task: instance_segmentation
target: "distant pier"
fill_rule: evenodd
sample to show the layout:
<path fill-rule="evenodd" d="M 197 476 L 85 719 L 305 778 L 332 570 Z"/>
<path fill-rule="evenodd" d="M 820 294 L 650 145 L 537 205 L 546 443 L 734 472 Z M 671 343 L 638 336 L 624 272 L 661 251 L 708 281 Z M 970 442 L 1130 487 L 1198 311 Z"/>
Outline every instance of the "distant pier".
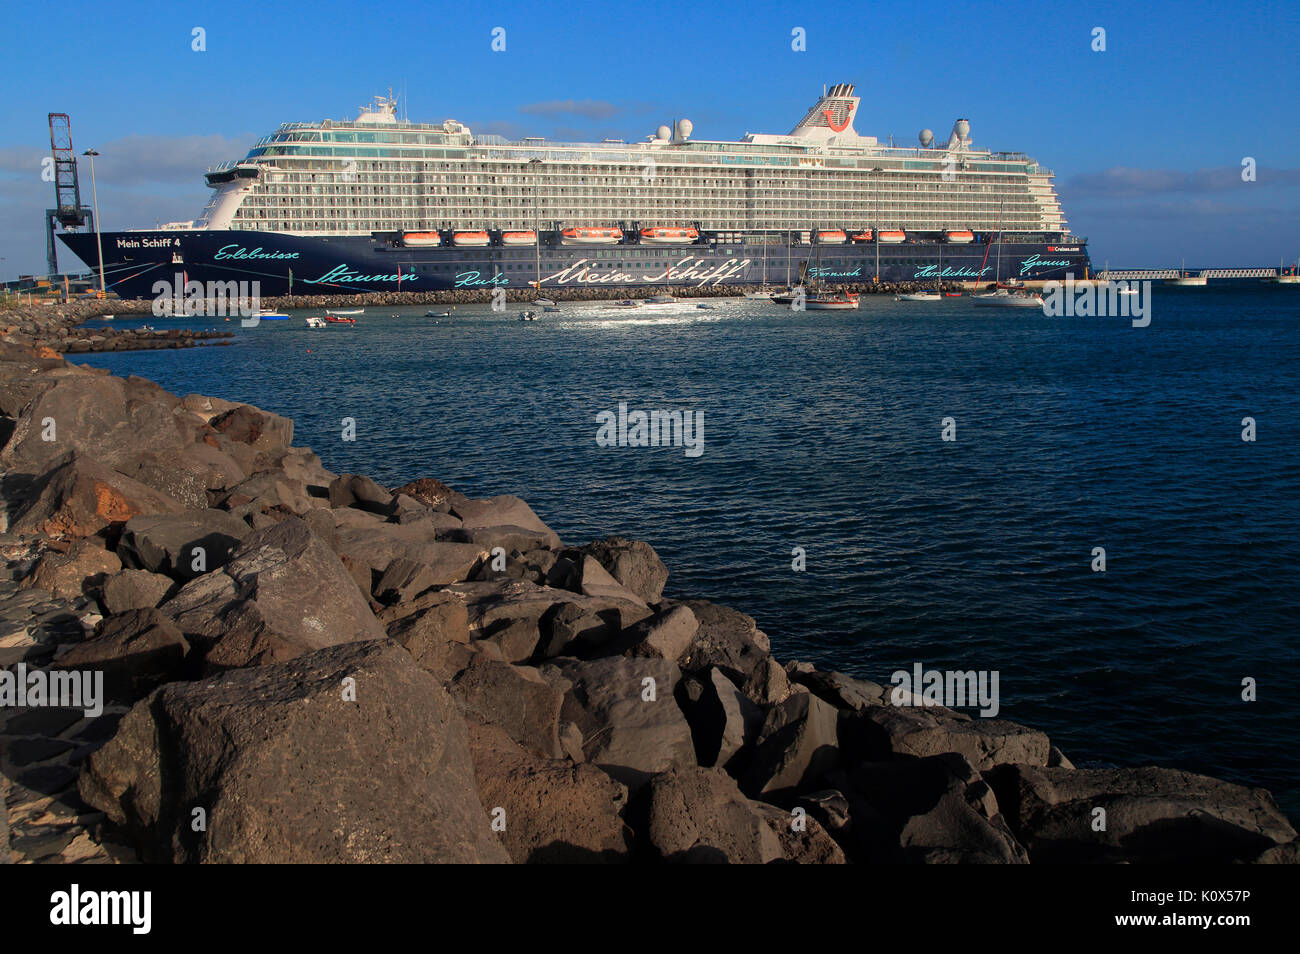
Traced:
<path fill-rule="evenodd" d="M 1091 277 L 1098 281 L 1168 280 L 1182 277 L 1203 277 L 1209 279 L 1271 279 L 1295 274 L 1294 269 L 1281 270 L 1276 266 L 1266 267 L 1182 269 L 1175 268 L 1161 269 L 1100 270 Z"/>

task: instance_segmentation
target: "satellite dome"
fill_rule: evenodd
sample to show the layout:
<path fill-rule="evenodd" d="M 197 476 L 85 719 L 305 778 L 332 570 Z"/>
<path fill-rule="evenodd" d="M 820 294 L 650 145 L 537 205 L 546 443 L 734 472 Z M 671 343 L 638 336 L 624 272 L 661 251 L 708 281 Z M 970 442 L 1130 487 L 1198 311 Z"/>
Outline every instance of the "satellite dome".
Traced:
<path fill-rule="evenodd" d="M 656 138 L 662 140 L 670 139 L 671 131 L 668 125 L 660 125 L 656 132 Z"/>
<path fill-rule="evenodd" d="M 932 144 L 934 137 L 933 131 L 927 128 L 922 130 L 919 135 L 919 140 L 922 146 L 927 148 Z"/>
<path fill-rule="evenodd" d="M 968 138 L 970 130 L 970 125 L 968 120 L 964 119 L 958 119 L 953 129 L 962 140 Z"/>
<path fill-rule="evenodd" d="M 682 119 L 677 122 L 677 138 L 680 140 L 685 140 L 689 138 L 693 130 L 693 123 L 688 119 Z"/>

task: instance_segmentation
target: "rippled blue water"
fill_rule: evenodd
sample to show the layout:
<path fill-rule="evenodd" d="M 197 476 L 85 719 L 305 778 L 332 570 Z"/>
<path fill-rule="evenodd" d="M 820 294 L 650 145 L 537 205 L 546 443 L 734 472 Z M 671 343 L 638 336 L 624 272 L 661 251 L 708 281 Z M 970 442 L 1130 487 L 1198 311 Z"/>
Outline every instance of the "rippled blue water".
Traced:
<path fill-rule="evenodd" d="M 357 326 L 307 330 L 299 320 L 240 331 L 233 348 L 95 356 L 89 363 L 154 379 L 169 389 L 248 401 L 297 420 L 296 443 L 312 446 L 335 471 L 366 473 L 389 485 L 433 475 L 472 495 L 518 493 L 571 543 L 617 532 L 651 541 L 671 567 L 670 595 L 710 597 L 755 615 L 781 659 L 800 658 L 879 681 L 919 660 L 927 667 L 999 670 L 1002 716 L 1042 727 L 1076 763 L 1172 765 L 1271 788 L 1293 815 L 1300 814 L 1298 604 L 1300 600 L 1300 288 L 1242 284 L 1202 289 L 1156 289 L 1152 325 L 1138 330 L 1122 319 L 1044 319 L 1040 314 L 975 308 L 964 298 L 929 304 L 866 299 L 861 312 L 799 314 L 745 301 L 702 311 L 689 304 L 651 312 L 574 305 L 530 323 L 462 307 L 450 324 L 420 317 L 424 309 L 370 308 Z M 704 411 L 706 451 L 696 460 L 675 448 L 600 448 L 595 414 L 622 401 L 633 407 Z M 1242 678 L 1258 679 L 1258 702 L 1241 701 Z M 957 442 L 940 441 L 941 418 L 956 419 Z M 1259 422 L 1255 444 L 1240 439 L 1245 415 Z M 807 572 L 791 571 L 791 549 L 806 548 Z M 1092 549 L 1106 548 L 1107 571 L 1091 572 Z M 357 420 L 356 442 L 339 439 L 344 417 Z"/>

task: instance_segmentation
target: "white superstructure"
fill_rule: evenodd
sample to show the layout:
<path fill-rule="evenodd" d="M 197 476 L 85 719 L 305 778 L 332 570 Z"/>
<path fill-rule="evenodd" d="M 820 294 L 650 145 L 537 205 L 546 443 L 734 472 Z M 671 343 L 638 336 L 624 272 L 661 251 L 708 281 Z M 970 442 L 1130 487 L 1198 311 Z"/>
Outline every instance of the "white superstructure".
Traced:
<path fill-rule="evenodd" d="M 313 236 L 362 235 L 377 231 L 563 229 L 637 223 L 644 227 L 693 226 L 715 233 L 772 233 L 819 228 L 925 231 L 962 230 L 1062 233 L 1068 228 L 1048 171 L 1026 155 L 975 149 L 967 120 L 957 120 L 947 141 L 939 145 L 927 129 L 916 147 L 897 147 L 857 133 L 854 127 L 861 102 L 849 84 L 832 86 L 788 135 L 750 134 L 737 143 L 696 139 L 689 119 L 662 126 L 644 142 L 556 143 L 533 138 L 511 143 L 498 136 L 477 136 L 454 119 L 432 125 L 399 120 L 394 100 L 381 98 L 352 120 L 286 124 L 256 143 L 245 159 L 211 169 L 207 177 L 215 192 L 197 227 L 209 229 L 252 229 Z"/>

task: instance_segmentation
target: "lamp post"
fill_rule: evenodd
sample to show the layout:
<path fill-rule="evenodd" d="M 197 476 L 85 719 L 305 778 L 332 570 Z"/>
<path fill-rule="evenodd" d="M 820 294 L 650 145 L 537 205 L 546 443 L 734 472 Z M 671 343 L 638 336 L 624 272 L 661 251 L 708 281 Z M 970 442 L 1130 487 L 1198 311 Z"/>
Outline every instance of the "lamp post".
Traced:
<path fill-rule="evenodd" d="M 94 168 L 94 159 L 100 154 L 93 149 L 84 151 L 83 155 L 90 158 L 92 185 L 92 198 L 97 249 L 100 293 L 101 298 L 106 297 L 100 225 L 100 218 L 97 203 L 97 189 Z"/>

